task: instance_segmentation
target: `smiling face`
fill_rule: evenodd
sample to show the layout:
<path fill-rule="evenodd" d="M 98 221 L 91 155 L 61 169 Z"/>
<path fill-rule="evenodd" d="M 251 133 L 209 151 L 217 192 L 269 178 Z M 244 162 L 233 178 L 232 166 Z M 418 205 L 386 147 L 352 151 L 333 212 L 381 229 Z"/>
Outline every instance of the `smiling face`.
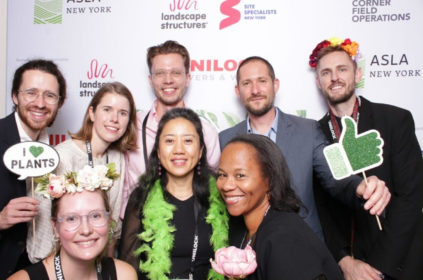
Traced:
<path fill-rule="evenodd" d="M 53 226 L 55 237 L 59 238 L 62 252 L 67 256 L 76 260 L 94 260 L 104 249 L 108 241 L 108 234 L 110 226 L 110 221 L 103 226 L 97 227 L 92 226 L 88 221 L 86 217 L 83 217 L 80 225 L 75 231 L 69 231 L 65 230 L 63 225 L 59 222 L 53 222 Z M 106 211 L 104 199 L 100 191 L 85 191 L 72 194 L 65 194 L 60 199 L 58 207 L 57 218 L 59 218 L 65 215 L 87 215 L 94 210 Z"/>
<path fill-rule="evenodd" d="M 279 87 L 279 80 L 275 79 L 273 82 L 269 73 L 269 69 L 265 63 L 259 60 L 253 60 L 245 64 L 239 69 L 239 82 L 235 88 L 237 96 L 239 97 L 249 113 L 255 116 L 262 116 L 268 112 L 273 108 L 275 95 Z"/>
<path fill-rule="evenodd" d="M 91 141 L 94 143 L 100 141 L 108 145 L 116 141 L 122 137 L 126 130 L 128 125 L 130 114 L 130 105 L 128 99 L 122 95 L 114 93 L 106 93 L 101 100 L 94 111 L 93 107 L 89 107 L 89 112 L 90 118 L 93 123 L 92 133 L 92 137 Z"/>
<path fill-rule="evenodd" d="M 159 138 L 158 157 L 162 166 L 167 172 L 168 178 L 175 177 L 179 178 L 189 176 L 193 176 L 194 169 L 201 157 L 202 151 L 198 134 L 193 123 L 184 118 L 176 118 L 167 122 L 164 126 Z"/>
<path fill-rule="evenodd" d="M 220 162 L 218 175 L 217 186 L 226 204 L 229 213 L 234 216 L 245 215 L 259 215 L 262 219 L 262 208 L 266 209 L 269 204 L 269 200 L 268 196 L 269 186 L 268 178 L 264 178 L 258 159 L 257 152 L 254 147 L 248 144 L 240 142 L 235 142 L 227 145 L 222 152 Z"/>
<path fill-rule="evenodd" d="M 19 116 L 23 123 L 22 124 L 25 131 L 30 137 L 38 135 L 38 132 L 52 123 L 56 116 L 59 106 L 58 104 L 50 104 L 46 103 L 41 93 L 34 101 L 30 102 L 26 101 L 23 92 L 19 92 L 12 95 L 12 98 Z M 40 93 L 50 92 L 59 95 L 59 85 L 55 76 L 51 74 L 38 70 L 26 70 L 22 76 L 22 81 L 18 91 L 34 90 Z"/>
<path fill-rule="evenodd" d="M 355 83 L 360 82 L 362 74 L 360 68 L 356 68 L 353 62 L 347 53 L 343 51 L 334 51 L 322 57 L 319 61 L 316 68 L 316 81 L 319 88 L 321 89 L 322 93 L 330 105 L 334 105 L 346 102 L 353 97 L 355 90 Z"/>
<path fill-rule="evenodd" d="M 183 99 L 190 82 L 190 74 L 185 72 L 184 61 L 181 54 L 171 53 L 169 54 L 162 54 L 155 56 L 152 60 L 151 75 L 149 76 L 149 80 L 157 98 L 161 103 L 167 106 L 177 106 Z"/>

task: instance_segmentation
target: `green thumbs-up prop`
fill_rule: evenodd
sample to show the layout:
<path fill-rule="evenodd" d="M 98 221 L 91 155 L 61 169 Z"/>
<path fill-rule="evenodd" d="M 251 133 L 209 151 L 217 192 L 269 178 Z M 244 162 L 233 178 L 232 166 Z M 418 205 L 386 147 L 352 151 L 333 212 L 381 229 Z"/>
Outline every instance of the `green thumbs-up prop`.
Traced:
<path fill-rule="evenodd" d="M 360 134 L 357 133 L 357 125 L 351 117 L 346 116 L 341 119 L 343 129 L 338 143 L 335 143 L 326 147 L 323 152 L 328 163 L 331 171 L 335 179 L 342 179 L 354 174 L 360 173 L 378 166 L 383 163 L 382 148 L 384 143 L 378 131 L 373 129 Z"/>

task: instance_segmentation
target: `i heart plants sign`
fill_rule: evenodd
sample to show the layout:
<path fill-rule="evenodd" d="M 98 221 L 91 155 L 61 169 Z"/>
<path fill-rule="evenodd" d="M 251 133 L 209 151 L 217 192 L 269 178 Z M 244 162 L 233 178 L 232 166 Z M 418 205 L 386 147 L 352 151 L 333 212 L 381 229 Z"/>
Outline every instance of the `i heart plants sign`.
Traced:
<path fill-rule="evenodd" d="M 6 167 L 13 173 L 20 175 L 19 180 L 23 180 L 28 177 L 36 177 L 41 176 L 53 171 L 57 166 L 59 162 L 59 156 L 55 149 L 45 143 L 29 141 L 27 142 L 22 142 L 9 147 L 4 154 L 3 161 Z"/>

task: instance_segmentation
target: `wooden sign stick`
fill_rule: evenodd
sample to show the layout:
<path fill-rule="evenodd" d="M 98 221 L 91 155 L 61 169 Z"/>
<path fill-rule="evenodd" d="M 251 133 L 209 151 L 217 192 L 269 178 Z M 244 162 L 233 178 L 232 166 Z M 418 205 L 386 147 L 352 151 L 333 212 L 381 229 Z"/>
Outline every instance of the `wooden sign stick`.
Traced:
<path fill-rule="evenodd" d="M 377 222 L 379 230 L 382 231 L 383 229 L 378 215 L 375 215 Z M 366 175 L 364 171 L 363 170 L 362 174 L 366 184 L 366 187 L 368 187 L 368 184 Z"/>

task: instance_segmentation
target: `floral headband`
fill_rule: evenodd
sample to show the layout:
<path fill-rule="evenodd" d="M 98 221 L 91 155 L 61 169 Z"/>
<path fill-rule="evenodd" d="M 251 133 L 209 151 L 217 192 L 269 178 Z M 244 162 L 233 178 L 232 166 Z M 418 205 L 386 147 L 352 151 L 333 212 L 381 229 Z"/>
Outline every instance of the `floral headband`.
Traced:
<path fill-rule="evenodd" d="M 310 67 L 315 68 L 317 65 L 317 58 L 320 51 L 325 48 L 330 46 L 333 47 L 340 46 L 344 50 L 350 55 L 352 59 L 355 59 L 358 53 L 358 47 L 359 47 L 358 43 L 347 38 L 347 39 L 343 40 L 337 37 L 333 37 L 331 38 L 323 41 L 318 44 L 313 51 L 309 58 L 309 63 Z"/>
<path fill-rule="evenodd" d="M 73 171 L 69 172 L 64 175 L 57 175 L 49 173 L 34 180 L 38 183 L 35 191 L 50 199 L 59 198 L 66 193 L 82 192 L 83 190 L 94 191 L 98 189 L 107 191 L 112 187 L 114 182 L 120 176 L 115 172 L 115 163 L 110 163 L 106 165 L 96 165 L 93 169 L 91 166 L 87 165 L 82 169 L 77 172 Z"/>

